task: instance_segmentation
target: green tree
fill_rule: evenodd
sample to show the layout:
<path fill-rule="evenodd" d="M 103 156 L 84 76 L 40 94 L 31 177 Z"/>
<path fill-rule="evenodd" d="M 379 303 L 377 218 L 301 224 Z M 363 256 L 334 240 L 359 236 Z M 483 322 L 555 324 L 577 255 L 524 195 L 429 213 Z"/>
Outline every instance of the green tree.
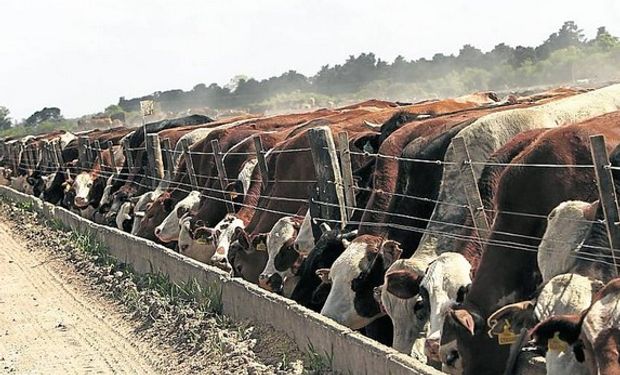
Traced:
<path fill-rule="evenodd" d="M 35 126 L 40 124 L 40 123 L 48 121 L 53 122 L 58 122 L 63 120 L 60 109 L 56 107 L 44 107 L 44 108 L 34 113 L 29 117 L 25 120 L 24 124 L 27 126 Z"/>
<path fill-rule="evenodd" d="M 0 107 L 0 129 L 4 130 L 10 128 L 12 123 L 10 118 L 9 116 L 10 112 L 7 107 L 1 106 Z"/>
<path fill-rule="evenodd" d="M 594 45 L 602 49 L 603 50 L 607 51 L 618 45 L 619 43 L 618 37 L 612 35 L 608 32 L 604 26 L 602 26 L 597 29 L 597 33 L 596 38 L 592 41 Z"/>

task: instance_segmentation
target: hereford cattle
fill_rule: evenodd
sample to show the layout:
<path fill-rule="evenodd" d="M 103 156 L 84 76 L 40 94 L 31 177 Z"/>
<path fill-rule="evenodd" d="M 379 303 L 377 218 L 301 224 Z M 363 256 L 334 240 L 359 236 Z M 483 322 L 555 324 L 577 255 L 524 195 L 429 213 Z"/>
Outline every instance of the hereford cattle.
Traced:
<path fill-rule="evenodd" d="M 618 304 L 620 300 L 620 279 L 613 279 L 598 292 L 591 305 L 582 313 L 560 315 L 551 317 L 536 326 L 531 333 L 535 345 L 545 351 L 563 353 L 573 352 L 577 361 L 584 364 L 587 371 L 580 371 L 583 373 L 609 375 L 620 373 L 620 314 L 618 310 Z"/>
<path fill-rule="evenodd" d="M 243 148 L 235 150 L 236 154 L 247 152 L 247 155 L 232 155 L 228 157 L 229 162 L 225 164 L 228 175 L 236 175 L 240 172 L 240 168 L 251 156 L 253 152 L 253 143 L 250 138 L 254 134 L 267 131 L 285 130 L 312 119 L 324 116 L 334 112 L 322 110 L 299 115 L 282 115 L 256 119 L 242 120 L 234 126 L 227 126 L 225 122 L 221 128 L 214 129 L 191 148 L 204 154 L 193 157 L 194 167 L 198 176 L 200 186 L 205 186 L 205 194 L 221 196 L 216 190 L 222 190 L 216 178 L 209 178 L 217 175 L 214 158 L 210 155 L 211 151 L 211 140 L 218 139 L 223 152 L 227 151 L 242 141 L 245 141 L 237 147 Z M 153 233 L 154 228 L 159 225 L 167 214 L 158 201 L 154 201 L 141 223 L 139 229 L 136 234 L 148 238 L 155 239 Z M 213 208 L 208 211 L 215 219 L 205 220 L 212 227 L 224 217 L 219 213 L 225 210 L 225 204 L 221 199 L 215 202 L 211 199 L 206 201 Z M 184 178 L 184 181 L 174 183 L 175 187 L 180 185 L 181 189 L 172 188 L 170 197 L 175 203 L 186 194 L 184 186 L 188 186 L 189 182 L 186 174 L 178 173 L 175 179 Z M 278 136 L 276 132 L 271 135 L 265 134 L 263 143 L 276 140 L 272 137 L 285 137 L 285 132 Z M 180 170 L 186 167 L 183 160 L 179 165 Z M 271 144 L 267 143 L 264 147 L 269 148 Z M 228 139 L 225 145 L 223 139 Z M 207 181 L 200 181 L 206 177 Z"/>
<path fill-rule="evenodd" d="M 373 177 L 373 190 L 359 225 L 359 233 L 392 239 L 400 243 L 404 252 L 403 256 L 409 258 L 416 247 L 431 214 L 439 191 L 442 175 L 442 166 L 436 163 L 411 162 L 407 160 L 442 160 L 454 136 L 471 125 L 480 116 L 496 109 L 471 109 L 471 110 L 421 121 L 415 121 L 394 132 L 381 146 Z M 362 277 L 362 271 L 357 263 L 349 263 L 350 270 L 346 272 L 353 279 L 339 278 L 345 285 L 336 289 L 332 281 L 332 293 L 348 288 L 354 278 Z M 334 300 L 349 306 L 348 316 L 356 316 L 355 307 L 352 299 L 345 300 L 345 296 L 333 296 Z M 347 322 L 326 304 L 321 312 L 347 326 Z M 366 289 L 360 292 L 371 295 L 374 288 L 382 284 L 384 273 L 379 273 L 380 281 L 375 284 L 366 283 Z M 355 251 L 366 251 L 363 246 L 356 246 Z M 366 316 L 369 322 L 377 318 L 373 316 Z M 398 156 L 404 160 L 398 161 Z"/>
<path fill-rule="evenodd" d="M 449 255 L 439 257 L 428 266 L 423 262 L 418 262 L 415 255 L 411 258 L 397 260 L 386 274 L 380 295 L 382 304 L 394 325 L 394 348 L 405 353 L 411 353 L 417 358 L 438 362 L 439 340 L 447 306 L 463 298 L 473 276 L 483 249 L 483 241 L 474 226 L 471 216 L 466 212 L 457 226 L 466 230 L 461 230 L 459 236 L 461 240 L 456 242 L 456 248 L 443 250 Z M 489 158 L 489 163 L 482 172 L 478 185 L 483 205 L 486 209 L 487 219 L 490 224 L 493 220 L 494 206 L 493 200 L 501 173 L 509 162 L 547 130 L 536 129 L 519 134 Z"/>
<path fill-rule="evenodd" d="M 536 249 L 545 228 L 544 217 L 561 202 L 571 199 L 594 200 L 596 196 L 593 172 L 587 169 L 571 167 L 575 165 L 592 164 L 589 146 L 589 136 L 595 134 L 605 134 L 610 148 L 620 142 L 620 129 L 617 124 L 620 114 L 612 113 L 578 124 L 548 131 L 523 151 L 502 174 L 495 200 L 497 215 L 478 270 L 464 302 L 449 310 L 442 331 L 440 354 L 443 365 L 448 369 L 463 368 L 464 373 L 496 373 L 502 371 L 508 354 L 508 345 L 499 345 L 495 338 L 489 338 L 485 331 L 485 319 L 494 311 L 507 304 L 527 298 L 534 293 L 539 282 L 535 253 L 526 249 Z M 522 164 L 550 164 L 567 166 L 561 168 L 523 167 Z M 531 214 L 514 216 L 513 212 Z M 486 352 L 484 358 L 478 355 L 481 351 Z M 597 103 L 595 107 L 606 108 Z M 521 327 L 512 327 L 517 332 Z"/>
<path fill-rule="evenodd" d="M 448 111 L 471 108 L 478 103 L 465 100 L 447 100 L 428 103 L 425 103 L 401 107 L 412 112 L 398 112 L 385 122 L 381 127 L 381 132 L 377 141 L 375 141 L 375 148 L 392 132 L 396 131 L 400 127 L 409 122 L 418 119 L 420 115 L 431 115 Z M 364 207 L 369 195 L 365 190 L 358 190 L 359 195 L 357 201 L 358 205 L 362 203 L 360 207 Z M 271 259 L 275 257 L 281 249 L 270 249 Z M 420 127 L 426 130 L 430 129 L 434 124 L 427 123 L 426 127 Z M 353 221 L 360 220 L 354 214 Z M 360 179 L 368 181 L 369 177 Z M 361 215 L 362 210 L 358 210 L 358 214 Z M 265 278 L 272 276 L 265 274 Z M 366 143 L 363 148 L 366 152 Z M 488 97 L 486 103 L 490 102 Z"/>

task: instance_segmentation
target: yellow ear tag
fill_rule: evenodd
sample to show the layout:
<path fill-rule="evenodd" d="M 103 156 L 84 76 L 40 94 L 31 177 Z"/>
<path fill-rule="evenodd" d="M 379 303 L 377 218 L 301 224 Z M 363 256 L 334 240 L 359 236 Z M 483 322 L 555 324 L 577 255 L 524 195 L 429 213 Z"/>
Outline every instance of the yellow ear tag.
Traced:
<path fill-rule="evenodd" d="M 231 191 L 229 194 L 231 199 L 235 199 L 237 198 L 239 194 L 235 191 Z"/>
<path fill-rule="evenodd" d="M 266 251 L 266 247 L 265 243 L 262 242 L 260 243 L 256 246 L 256 250 L 259 251 Z"/>
<path fill-rule="evenodd" d="M 565 352 L 568 348 L 568 343 L 559 338 L 559 332 L 555 332 L 554 337 L 548 340 L 548 350 L 550 351 Z"/>
<path fill-rule="evenodd" d="M 499 345 L 510 345 L 517 341 L 517 335 L 513 333 L 510 329 L 510 324 L 507 320 L 504 325 L 503 330 L 502 332 L 498 334 L 498 341 Z"/>
<path fill-rule="evenodd" d="M 199 244 L 207 244 L 207 240 L 205 238 L 201 237 L 200 236 L 197 240 L 196 238 L 196 243 Z"/>

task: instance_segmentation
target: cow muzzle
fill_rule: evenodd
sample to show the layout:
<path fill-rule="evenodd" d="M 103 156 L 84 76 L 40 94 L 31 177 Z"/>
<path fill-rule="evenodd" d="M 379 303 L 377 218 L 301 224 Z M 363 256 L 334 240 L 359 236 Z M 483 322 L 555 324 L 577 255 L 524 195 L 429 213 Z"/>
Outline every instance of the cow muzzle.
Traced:
<path fill-rule="evenodd" d="M 74 204 L 76 207 L 81 209 L 86 207 L 87 205 L 88 207 L 88 202 L 86 198 L 76 196 L 74 199 Z"/>
<path fill-rule="evenodd" d="M 259 275 L 259 286 L 264 289 L 271 291 L 278 294 L 281 294 L 283 289 L 283 281 L 282 276 L 277 273 L 272 274 L 263 274 Z"/>
<path fill-rule="evenodd" d="M 439 354 L 440 342 L 438 339 L 431 338 L 427 338 L 425 341 L 424 348 L 424 352 L 428 359 L 429 360 L 435 362 L 441 362 L 441 359 Z"/>

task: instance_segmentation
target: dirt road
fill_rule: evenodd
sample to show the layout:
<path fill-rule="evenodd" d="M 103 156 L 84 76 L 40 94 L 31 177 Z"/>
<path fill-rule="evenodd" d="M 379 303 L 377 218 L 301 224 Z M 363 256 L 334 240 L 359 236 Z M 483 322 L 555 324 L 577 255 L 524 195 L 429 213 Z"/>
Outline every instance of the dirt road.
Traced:
<path fill-rule="evenodd" d="M 67 282 L 68 275 L 61 275 L 62 269 L 51 265 L 55 260 L 46 252 L 30 251 L 23 241 L 18 241 L 5 222 L 0 225 L 0 373 L 68 374 L 103 373 L 132 373 L 147 374 L 157 372 L 149 360 L 150 355 L 148 346 L 141 347 L 134 336 L 132 326 L 102 300 L 95 298 L 76 283 Z"/>

